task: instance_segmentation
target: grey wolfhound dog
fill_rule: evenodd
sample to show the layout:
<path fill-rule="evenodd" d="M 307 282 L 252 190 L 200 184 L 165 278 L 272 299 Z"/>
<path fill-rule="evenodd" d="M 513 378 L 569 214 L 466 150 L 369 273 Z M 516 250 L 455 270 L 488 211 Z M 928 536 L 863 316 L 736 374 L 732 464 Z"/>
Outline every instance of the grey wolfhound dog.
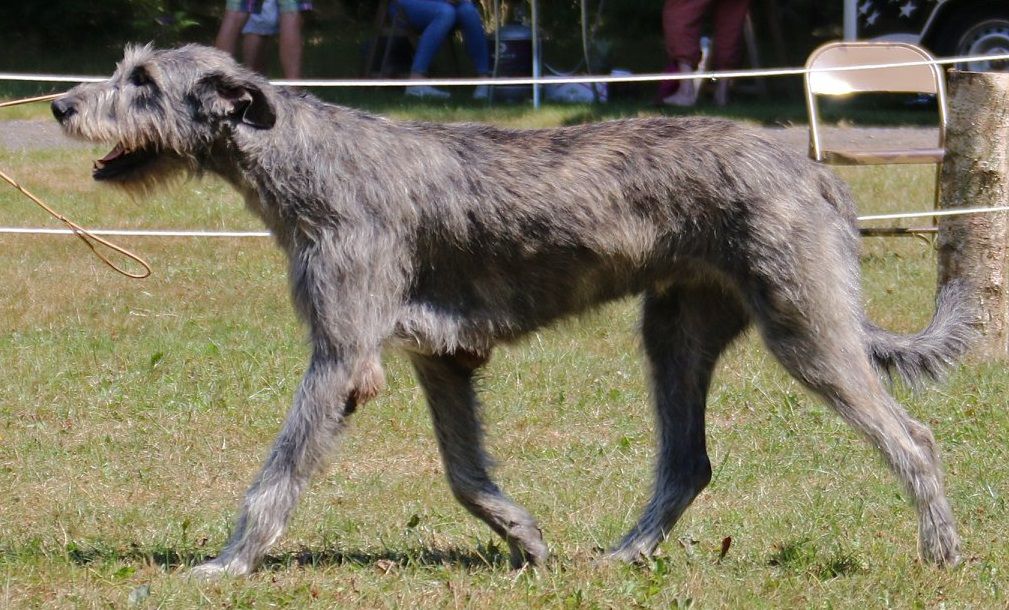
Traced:
<path fill-rule="evenodd" d="M 919 552 L 929 562 L 952 565 L 959 559 L 959 541 L 944 488 L 938 451 L 931 432 L 894 401 L 882 380 L 888 373 L 911 381 L 936 376 L 966 350 L 970 334 L 961 286 L 941 291 L 931 325 L 914 336 L 893 335 L 867 320 L 861 303 L 857 231 L 852 200 L 843 183 L 826 169 L 735 123 L 712 118 L 634 119 L 541 130 L 510 130 L 474 124 L 399 122 L 328 104 L 302 92 L 275 87 L 215 49 L 187 46 L 172 50 L 132 47 L 107 82 L 80 85 L 51 104 L 66 134 L 115 147 L 95 164 L 94 178 L 144 192 L 171 176 L 212 172 L 230 183 L 269 227 L 288 258 L 293 300 L 310 331 L 312 358 L 282 429 L 241 507 L 232 535 L 218 557 L 194 569 L 197 575 L 248 574 L 277 540 L 311 477 L 321 469 L 351 413 L 383 388 L 382 348 L 395 346 L 408 352 L 427 399 L 449 484 L 456 498 L 509 543 L 513 565 L 544 562 L 549 552 L 535 519 L 494 484 L 483 444 L 474 376 L 497 345 L 612 299 L 643 292 L 642 331 L 660 433 L 653 495 L 637 522 L 611 555 L 630 562 L 651 554 L 711 477 L 704 427 L 706 396 L 718 356 L 752 321 L 780 363 L 877 447 L 913 499 L 919 518 Z"/>

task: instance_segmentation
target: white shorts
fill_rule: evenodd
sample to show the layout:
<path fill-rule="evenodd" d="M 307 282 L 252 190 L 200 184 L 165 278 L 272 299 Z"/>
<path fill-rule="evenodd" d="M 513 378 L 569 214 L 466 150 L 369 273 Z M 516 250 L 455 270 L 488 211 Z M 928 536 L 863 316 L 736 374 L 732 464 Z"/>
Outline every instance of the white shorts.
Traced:
<path fill-rule="evenodd" d="M 278 8 L 276 0 L 264 0 L 262 6 L 260 13 L 250 13 L 250 16 L 243 29 L 241 34 L 252 34 L 264 36 L 276 36 L 279 30 L 278 25 Z"/>

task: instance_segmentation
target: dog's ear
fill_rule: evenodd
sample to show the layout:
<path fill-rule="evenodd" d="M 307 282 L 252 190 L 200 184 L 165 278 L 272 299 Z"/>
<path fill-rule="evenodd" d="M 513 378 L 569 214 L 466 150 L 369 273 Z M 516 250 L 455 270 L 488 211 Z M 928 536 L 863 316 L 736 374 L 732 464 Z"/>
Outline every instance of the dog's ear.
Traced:
<path fill-rule="evenodd" d="M 225 73 L 217 72 L 206 76 L 199 81 L 196 89 L 203 110 L 210 116 L 221 118 L 231 118 L 258 129 L 268 129 L 273 127 L 276 121 L 276 115 L 274 107 L 258 85 L 246 80 L 241 80 Z"/>

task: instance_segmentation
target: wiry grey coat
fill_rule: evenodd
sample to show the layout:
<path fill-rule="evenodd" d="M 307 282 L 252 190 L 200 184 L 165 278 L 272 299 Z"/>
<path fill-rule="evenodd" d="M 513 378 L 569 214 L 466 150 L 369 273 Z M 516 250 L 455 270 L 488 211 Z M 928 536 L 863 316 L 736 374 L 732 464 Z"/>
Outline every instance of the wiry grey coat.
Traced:
<path fill-rule="evenodd" d="M 959 287 L 941 293 L 934 322 L 920 334 L 903 338 L 878 328 L 865 318 L 859 286 L 858 236 L 851 197 L 840 180 L 823 167 L 785 150 L 752 130 L 715 118 L 633 119 L 542 130 L 508 130 L 483 125 L 398 122 L 321 102 L 308 94 L 272 86 L 213 48 L 188 46 L 173 50 L 131 49 L 109 82 L 79 86 L 52 105 L 67 133 L 118 146 L 96 165 L 95 178 L 144 189 L 179 171 L 216 173 L 232 184 L 267 225 L 289 257 L 293 299 L 311 331 L 313 358 L 279 437 L 243 505 L 233 536 L 219 557 L 196 569 L 198 574 L 248 573 L 280 535 L 302 490 L 328 454 L 347 414 L 382 388 L 380 353 L 388 345 L 408 350 L 428 399 L 451 488 L 460 501 L 510 543 L 514 564 L 544 561 L 548 551 L 534 519 L 493 484 L 482 444 L 473 376 L 496 346 L 554 321 L 624 295 L 643 294 L 642 339 L 650 366 L 660 434 L 654 494 L 640 519 L 613 553 L 629 561 L 652 552 L 711 476 L 704 431 L 705 398 L 715 363 L 726 346 L 753 322 L 780 363 L 878 447 L 915 502 L 920 521 L 920 552 L 930 562 L 955 563 L 960 545 L 944 492 L 938 452 L 929 429 L 908 416 L 880 384 L 878 370 L 890 370 L 911 381 L 937 374 L 963 352 L 970 334 Z"/>

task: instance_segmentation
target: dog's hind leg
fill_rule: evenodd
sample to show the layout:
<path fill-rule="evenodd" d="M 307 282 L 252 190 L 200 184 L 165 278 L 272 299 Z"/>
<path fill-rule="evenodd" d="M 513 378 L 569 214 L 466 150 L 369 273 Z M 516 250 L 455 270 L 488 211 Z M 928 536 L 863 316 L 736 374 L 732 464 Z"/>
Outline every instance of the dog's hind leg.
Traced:
<path fill-rule="evenodd" d="M 659 444 L 654 493 L 636 526 L 628 533 L 611 555 L 625 561 L 637 561 L 650 555 L 668 533 L 685 509 L 710 481 L 711 469 L 706 450 L 704 419 L 707 393 L 715 364 L 721 353 L 748 324 L 748 316 L 735 294 L 715 285 L 677 286 L 661 294 L 648 293 L 644 300 L 642 329 L 645 351 L 650 364 L 659 432 Z"/>
<path fill-rule="evenodd" d="M 451 355 L 431 356 L 411 354 L 412 361 L 428 401 L 441 454 L 450 486 L 456 499 L 473 514 L 484 521 L 510 544 L 512 566 L 517 568 L 526 563 L 541 564 L 547 559 L 548 551 L 537 523 L 529 513 L 502 493 L 488 473 L 489 459 L 484 451 L 481 425 L 478 418 L 479 403 L 473 385 L 474 371 L 483 363 L 483 359 L 473 355 L 461 353 Z"/>
<path fill-rule="evenodd" d="M 860 304 L 851 303 L 856 298 L 840 288 L 845 282 L 808 278 L 799 285 L 788 286 L 789 281 L 779 278 L 754 294 L 755 317 L 768 346 L 791 374 L 819 394 L 850 424 L 878 448 L 889 465 L 914 500 L 919 519 L 919 552 L 923 559 L 936 564 L 953 565 L 959 561 L 959 542 L 952 513 L 945 495 L 938 450 L 930 429 L 909 416 L 884 388 L 870 362 L 860 328 Z M 827 264 L 817 272 L 830 276 Z"/>

